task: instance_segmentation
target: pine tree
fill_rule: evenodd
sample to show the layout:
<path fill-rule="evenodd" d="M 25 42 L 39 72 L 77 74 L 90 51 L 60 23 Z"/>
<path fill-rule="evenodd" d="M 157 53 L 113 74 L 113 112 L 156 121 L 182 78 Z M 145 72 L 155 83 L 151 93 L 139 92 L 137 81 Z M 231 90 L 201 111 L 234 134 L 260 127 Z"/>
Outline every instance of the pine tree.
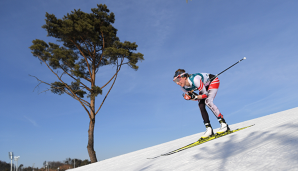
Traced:
<path fill-rule="evenodd" d="M 54 14 L 50 14 L 46 13 L 46 24 L 41 27 L 48 31 L 48 36 L 54 37 L 61 44 L 50 43 L 37 39 L 32 41 L 33 45 L 30 46 L 33 56 L 37 57 L 42 64 L 43 62 L 57 78 L 57 82 L 49 83 L 45 82 L 34 76 L 39 82 L 39 84 L 47 84 L 50 89 L 44 90 L 60 95 L 65 93 L 79 102 L 87 113 L 89 117 L 88 143 L 87 148 L 90 159 L 92 163 L 97 161 L 96 155 L 94 149 L 94 135 L 95 117 L 101 108 L 114 84 L 122 65 L 127 65 L 136 71 L 138 67 L 136 64 L 140 61 L 144 60 L 143 54 L 135 52 L 138 47 L 136 43 L 132 43 L 128 41 L 121 42 L 117 36 L 117 29 L 112 26 L 115 20 L 115 16 L 105 5 L 99 4 L 96 8 L 92 8 L 90 13 L 83 12 L 79 9 L 66 14 L 62 19 L 57 19 Z M 115 73 L 107 83 L 101 86 L 96 85 L 96 75 L 100 67 L 107 65 L 114 65 L 116 69 Z M 113 82 L 99 107 L 95 109 L 95 99 L 112 80 Z M 72 79 L 71 83 L 66 82 L 65 76 Z M 58 71 L 63 71 L 60 75 Z"/>

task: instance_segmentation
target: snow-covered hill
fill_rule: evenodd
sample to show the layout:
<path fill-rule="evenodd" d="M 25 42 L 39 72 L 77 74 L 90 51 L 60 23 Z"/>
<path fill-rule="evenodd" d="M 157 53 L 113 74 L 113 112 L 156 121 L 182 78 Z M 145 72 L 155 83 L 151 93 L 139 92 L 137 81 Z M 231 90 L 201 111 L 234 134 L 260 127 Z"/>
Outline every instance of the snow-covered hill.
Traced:
<path fill-rule="evenodd" d="M 154 159 L 146 159 L 149 157 L 154 157 L 160 154 L 165 153 L 186 145 L 195 141 L 203 134 L 201 133 L 196 134 L 172 141 L 151 147 L 126 154 L 85 166 L 68 170 L 75 171 L 210 171 L 241 171 L 245 170 L 258 171 L 298 171 L 298 107 L 292 109 L 273 114 L 229 126 L 234 129 L 255 124 L 254 126 L 226 136 L 174 154 L 169 156 L 165 156 Z"/>

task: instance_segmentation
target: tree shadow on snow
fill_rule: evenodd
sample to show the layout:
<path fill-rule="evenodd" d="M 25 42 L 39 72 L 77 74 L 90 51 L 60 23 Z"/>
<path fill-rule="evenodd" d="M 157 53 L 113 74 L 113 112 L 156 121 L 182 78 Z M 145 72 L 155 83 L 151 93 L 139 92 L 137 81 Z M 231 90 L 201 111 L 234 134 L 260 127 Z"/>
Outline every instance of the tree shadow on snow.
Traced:
<path fill-rule="evenodd" d="M 144 167 L 138 171 L 144 171 L 150 169 L 152 165 L 150 165 L 145 167 Z"/>
<path fill-rule="evenodd" d="M 297 153 L 298 145 L 298 138 L 293 136 L 293 133 L 298 130 L 298 124 L 286 124 L 276 127 L 272 127 L 272 129 L 283 130 L 287 130 L 287 134 L 283 133 L 279 133 L 278 131 L 274 133 L 269 133 L 272 131 L 256 131 L 249 133 L 245 138 L 239 138 L 242 140 L 237 140 L 237 137 L 241 135 L 241 131 L 227 136 L 228 141 L 215 143 L 213 147 L 207 146 L 198 149 L 198 153 L 193 157 L 197 160 L 209 158 L 207 159 L 211 161 L 210 164 L 214 161 L 220 161 L 216 170 L 228 170 L 225 167 L 228 161 L 230 164 L 229 158 L 234 157 L 239 154 L 243 153 L 245 154 L 252 150 L 256 148 L 263 148 L 268 144 L 274 142 L 279 146 L 285 146 L 286 150 L 293 151 L 283 156 L 285 160 L 292 161 L 298 164 L 297 159 L 298 151 Z M 259 161 L 249 161 L 245 160 L 245 158 L 242 158 L 235 162 L 252 162 L 244 164 L 254 166 L 252 165 L 259 163 Z M 254 164 L 253 162 L 258 162 Z"/>

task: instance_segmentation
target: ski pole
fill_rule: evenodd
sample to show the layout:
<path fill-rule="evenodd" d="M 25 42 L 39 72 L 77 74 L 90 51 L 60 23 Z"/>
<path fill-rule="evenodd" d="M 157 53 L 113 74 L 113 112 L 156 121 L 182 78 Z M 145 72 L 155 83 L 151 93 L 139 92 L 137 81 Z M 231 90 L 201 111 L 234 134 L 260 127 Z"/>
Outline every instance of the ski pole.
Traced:
<path fill-rule="evenodd" d="M 212 78 L 210 79 L 210 83 L 211 82 L 217 77 L 221 74 L 229 69 L 237 64 L 241 62 L 241 61 L 246 59 L 246 57 L 243 58 L 239 61 L 232 65 L 231 66 L 220 73 L 216 75 Z"/>
<path fill-rule="evenodd" d="M 232 67 L 241 62 L 241 61 L 246 59 L 246 57 L 243 58 L 237 62 L 226 69 L 213 77 L 209 80 L 209 84 L 211 82 L 217 77 L 221 74 L 223 73 Z M 197 88 L 188 92 L 193 92 L 199 89 Z"/>

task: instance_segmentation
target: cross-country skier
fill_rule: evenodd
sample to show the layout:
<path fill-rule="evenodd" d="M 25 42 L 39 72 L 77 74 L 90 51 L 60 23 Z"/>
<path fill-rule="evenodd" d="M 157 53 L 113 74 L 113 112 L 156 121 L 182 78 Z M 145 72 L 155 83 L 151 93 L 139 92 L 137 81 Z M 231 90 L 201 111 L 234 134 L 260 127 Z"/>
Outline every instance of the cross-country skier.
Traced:
<path fill-rule="evenodd" d="M 210 79 L 214 77 L 214 75 L 207 73 L 199 73 L 188 75 L 190 74 L 186 73 L 184 69 L 178 69 L 175 73 L 173 81 L 180 86 L 181 86 L 182 91 L 186 94 L 184 94 L 184 99 L 187 100 L 198 100 L 198 103 L 204 123 L 206 127 L 206 131 L 202 137 L 200 138 L 206 138 L 214 134 L 213 130 L 210 123 L 209 116 L 206 110 L 205 106 L 207 105 L 217 118 L 221 126 L 218 132 L 216 133 L 222 133 L 227 131 L 231 129 L 229 127 L 228 125 L 225 121 L 222 114 L 220 112 L 216 105 L 214 105 L 213 101 L 215 97 L 219 87 L 220 82 L 218 78 L 211 80 Z M 199 90 L 199 94 L 198 94 L 194 92 L 195 90 Z"/>

